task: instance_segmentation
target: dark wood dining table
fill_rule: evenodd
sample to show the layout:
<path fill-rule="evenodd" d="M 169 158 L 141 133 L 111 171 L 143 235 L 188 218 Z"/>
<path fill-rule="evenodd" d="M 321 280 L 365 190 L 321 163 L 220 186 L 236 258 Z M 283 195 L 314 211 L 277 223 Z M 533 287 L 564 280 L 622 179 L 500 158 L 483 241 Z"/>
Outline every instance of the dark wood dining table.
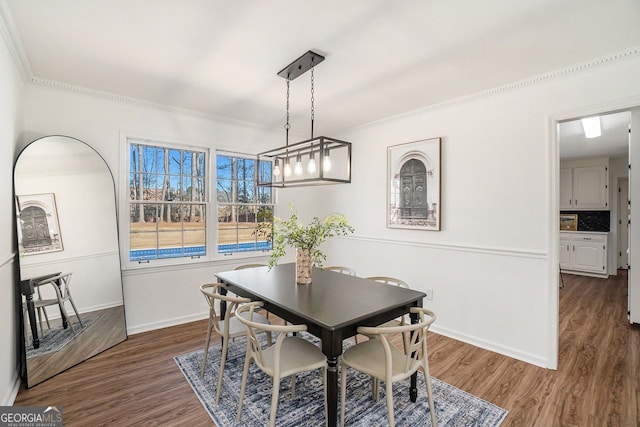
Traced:
<path fill-rule="evenodd" d="M 36 349 L 40 347 L 40 341 L 38 336 L 35 310 L 33 296 L 37 287 L 45 284 L 52 283 L 60 288 L 62 285 L 59 280 L 52 279 L 55 278 L 62 273 L 57 272 L 26 279 L 20 280 L 20 291 L 25 297 L 28 316 L 31 330 L 33 347 Z M 61 316 L 64 328 L 66 329 L 68 325 L 66 318 L 61 309 Z"/>
<path fill-rule="evenodd" d="M 408 313 L 411 307 L 422 307 L 425 294 L 419 291 L 393 286 L 354 276 L 313 268 L 312 283 L 308 285 L 297 285 L 295 279 L 295 263 L 277 265 L 273 268 L 261 267 L 216 273 L 217 280 L 226 285 L 227 289 L 235 294 L 264 302 L 264 307 L 270 312 L 293 324 L 306 324 L 309 332 L 320 339 L 323 352 L 328 359 L 327 399 L 328 425 L 334 427 L 337 423 L 339 391 L 338 386 L 338 358 L 343 352 L 343 340 L 356 335 L 358 326 L 375 326 Z M 410 399 L 415 402 L 417 396 L 416 375 L 411 377 Z M 417 316 L 411 314 L 411 322 L 417 322 Z M 220 310 L 224 313 L 226 306 Z"/>

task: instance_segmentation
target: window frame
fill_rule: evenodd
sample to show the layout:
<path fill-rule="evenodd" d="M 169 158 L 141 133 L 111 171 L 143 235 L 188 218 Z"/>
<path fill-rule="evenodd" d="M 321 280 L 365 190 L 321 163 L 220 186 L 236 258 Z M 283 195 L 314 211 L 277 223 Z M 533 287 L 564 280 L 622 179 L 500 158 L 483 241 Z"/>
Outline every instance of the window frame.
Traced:
<path fill-rule="evenodd" d="M 271 207 L 274 219 L 276 215 L 276 195 L 275 188 L 270 188 L 271 194 L 271 203 L 260 203 L 258 194 L 260 190 L 258 175 L 259 174 L 257 156 L 251 154 L 228 150 L 221 148 L 215 148 L 212 157 L 212 169 L 215 174 L 215 183 L 212 183 L 212 192 L 215 198 L 211 201 L 215 204 L 215 208 L 211 207 L 212 211 L 211 214 L 215 216 L 216 225 L 215 243 L 214 247 L 218 258 L 223 258 L 227 259 L 236 257 L 245 258 L 258 255 L 267 255 L 271 253 L 272 248 L 243 251 L 240 250 L 232 252 L 219 252 L 218 237 L 219 237 L 218 228 L 218 210 L 221 205 L 232 206 L 248 206 L 260 208 L 262 206 Z M 218 166 L 217 161 L 219 155 L 228 157 L 246 159 L 254 161 L 254 175 L 252 179 L 254 184 L 255 196 L 256 201 L 249 203 L 245 203 L 236 201 L 222 202 L 218 201 Z M 235 177 L 231 177 L 232 182 Z"/>
<path fill-rule="evenodd" d="M 252 159 L 252 153 L 239 153 L 221 146 L 208 146 L 180 141 L 170 140 L 166 138 L 120 131 L 120 158 L 118 176 L 118 196 L 117 211 L 118 217 L 121 266 L 123 270 L 135 270 L 173 266 L 185 266 L 210 262 L 228 261 L 232 259 L 243 259 L 269 256 L 271 250 L 262 250 L 225 253 L 217 253 L 218 230 L 217 213 L 218 209 L 217 194 L 217 153 L 225 153 Z M 205 153 L 205 183 L 209 187 L 205 189 L 206 223 L 206 254 L 196 258 L 189 257 L 163 258 L 148 260 L 130 261 L 130 205 L 129 192 L 130 144 L 143 143 L 153 146 L 195 151 L 201 151 Z M 271 204 L 276 216 L 276 192 L 272 190 Z"/>

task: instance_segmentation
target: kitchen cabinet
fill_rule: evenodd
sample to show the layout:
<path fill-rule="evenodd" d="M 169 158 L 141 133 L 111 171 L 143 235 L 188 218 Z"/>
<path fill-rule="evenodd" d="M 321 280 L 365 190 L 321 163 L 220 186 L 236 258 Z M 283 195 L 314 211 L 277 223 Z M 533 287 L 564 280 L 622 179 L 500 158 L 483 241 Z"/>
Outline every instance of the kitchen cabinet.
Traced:
<path fill-rule="evenodd" d="M 560 210 L 610 210 L 608 202 L 609 197 L 608 184 L 609 179 L 608 174 L 608 163 L 604 162 L 600 164 L 569 167 L 562 165 L 560 169 Z"/>
<path fill-rule="evenodd" d="M 600 277 L 608 277 L 607 266 L 607 233 L 601 233 L 573 232 L 571 233 L 561 232 L 559 252 L 560 266 L 563 272 L 590 275 Z"/>

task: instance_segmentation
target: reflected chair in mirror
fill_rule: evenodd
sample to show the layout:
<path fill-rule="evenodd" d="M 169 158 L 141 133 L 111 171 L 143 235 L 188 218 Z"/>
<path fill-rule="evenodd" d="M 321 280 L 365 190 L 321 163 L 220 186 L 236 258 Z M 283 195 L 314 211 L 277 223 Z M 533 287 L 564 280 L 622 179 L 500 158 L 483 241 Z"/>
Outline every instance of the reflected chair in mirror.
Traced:
<path fill-rule="evenodd" d="M 322 369 L 324 391 L 325 423 L 327 419 L 327 360 L 320 348 L 308 341 L 295 335 L 289 337 L 289 333 L 299 333 L 307 330 L 307 325 L 267 325 L 254 321 L 257 315 L 256 310 L 263 306 L 263 302 L 254 302 L 241 305 L 236 309 L 236 317 L 245 325 L 248 336 L 244 368 L 238 406 L 237 421 L 241 420 L 243 402 L 249 367 L 252 360 L 256 363 L 259 369 L 272 378 L 272 397 L 269 426 L 274 426 L 280 389 L 280 380 L 287 377 L 291 377 L 291 397 L 295 398 L 295 384 L 296 374 L 318 369 Z M 264 331 L 278 333 L 278 337 L 273 345 L 264 346 L 257 338 L 257 333 Z"/>
<path fill-rule="evenodd" d="M 329 266 L 327 267 L 323 267 L 322 269 L 326 271 L 333 271 L 353 276 L 356 276 L 356 271 L 348 267 L 340 266 Z"/>
<path fill-rule="evenodd" d="M 44 315 L 47 325 L 50 328 L 49 320 L 46 311 L 46 307 L 55 305 L 59 306 L 62 315 L 67 322 L 71 331 L 75 333 L 72 322 L 67 313 L 65 306 L 66 301 L 70 303 L 75 313 L 81 328 L 84 326 L 76 306 L 73 300 L 70 290 L 70 284 L 72 273 L 65 273 L 46 279 L 36 284 L 38 298 L 34 300 L 34 306 L 37 311 L 40 325 L 41 332 L 44 334 L 42 324 L 42 315 Z M 50 283 L 56 294 L 56 299 L 42 299 L 41 287 Z"/>
<path fill-rule="evenodd" d="M 425 377 L 426 391 L 428 399 L 432 426 L 437 425 L 434 403 L 428 364 L 427 341 L 427 332 L 429 327 L 434 321 L 436 317 L 432 311 L 423 308 L 413 307 L 410 312 L 419 315 L 419 323 L 401 326 L 385 327 L 359 327 L 357 332 L 374 338 L 347 349 L 343 354 L 341 369 L 341 413 L 340 424 L 344 427 L 346 392 L 347 369 L 351 368 L 366 374 L 372 377 L 372 391 L 374 400 L 378 400 L 379 388 L 379 381 L 385 382 L 389 426 L 395 426 L 392 387 L 394 382 L 405 380 L 421 369 Z M 399 349 L 388 339 L 388 335 L 399 333 L 409 335 L 408 347 L 403 351 Z"/>
<path fill-rule="evenodd" d="M 219 283 L 202 284 L 200 290 L 207 302 L 209 307 L 209 317 L 207 333 L 201 370 L 201 376 L 204 376 L 206 364 L 211 337 L 213 332 L 217 333 L 222 339 L 222 351 L 216 391 L 215 404 L 218 404 L 222 386 L 223 376 L 228 350 L 229 341 L 236 338 L 246 336 L 246 330 L 243 324 L 238 321 L 234 314 L 235 309 L 239 304 L 250 302 L 250 299 L 236 296 L 222 295 L 219 290 L 225 286 Z M 269 324 L 268 320 L 257 313 L 254 319 L 256 323 Z M 222 300 L 227 304 L 223 320 L 218 313 Z M 268 342 L 272 343 L 271 333 L 267 331 Z"/>

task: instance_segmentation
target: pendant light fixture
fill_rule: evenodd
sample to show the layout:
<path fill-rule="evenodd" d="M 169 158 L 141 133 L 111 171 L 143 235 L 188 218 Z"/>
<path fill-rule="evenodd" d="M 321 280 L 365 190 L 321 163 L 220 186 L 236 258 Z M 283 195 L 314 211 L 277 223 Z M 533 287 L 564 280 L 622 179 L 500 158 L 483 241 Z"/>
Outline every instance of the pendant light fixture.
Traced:
<path fill-rule="evenodd" d="M 258 154 L 258 185 L 281 188 L 319 185 L 351 182 L 351 143 L 324 136 L 314 137 L 315 106 L 314 101 L 315 90 L 314 67 L 326 58 L 312 51 L 308 51 L 279 72 L 277 75 L 286 79 L 286 113 L 285 134 L 285 146 L 263 152 Z M 290 82 L 311 69 L 311 138 L 300 142 L 289 144 L 290 117 L 289 110 Z M 316 157 L 321 164 L 316 165 Z M 290 165 L 293 160 L 294 166 Z"/>

